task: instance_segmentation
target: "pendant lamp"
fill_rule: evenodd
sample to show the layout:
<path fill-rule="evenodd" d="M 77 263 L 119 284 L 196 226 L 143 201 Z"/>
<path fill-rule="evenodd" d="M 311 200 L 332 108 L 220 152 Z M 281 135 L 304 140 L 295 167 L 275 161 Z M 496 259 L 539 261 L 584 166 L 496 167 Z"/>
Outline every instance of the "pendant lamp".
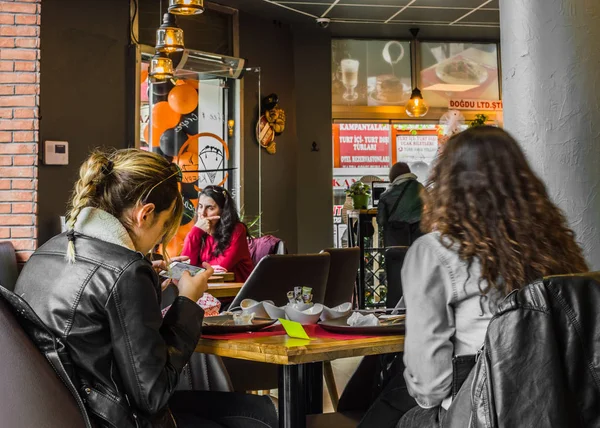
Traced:
<path fill-rule="evenodd" d="M 405 106 L 406 115 L 416 118 L 425 116 L 427 113 L 429 108 L 424 100 L 420 90 L 417 86 L 417 64 L 416 58 L 418 46 L 417 37 L 419 30 L 418 28 L 411 28 L 410 31 L 413 36 L 414 42 L 411 51 L 411 59 L 413 91 L 412 92 L 411 97 L 407 102 Z"/>
<path fill-rule="evenodd" d="M 152 83 L 156 83 L 164 81 L 173 78 L 174 73 L 172 60 L 164 53 L 158 53 L 152 57 L 150 62 L 149 73 L 149 78 Z"/>
<path fill-rule="evenodd" d="M 156 37 L 156 44 L 155 48 L 157 52 L 170 53 L 184 51 L 184 37 L 183 30 L 177 26 L 175 16 L 170 13 L 165 13 L 163 16 L 163 22 L 157 30 Z"/>
<path fill-rule="evenodd" d="M 169 3 L 168 12 L 172 14 L 183 15 L 192 15 L 199 14 L 203 13 L 204 9 L 204 0 L 170 0 Z"/>

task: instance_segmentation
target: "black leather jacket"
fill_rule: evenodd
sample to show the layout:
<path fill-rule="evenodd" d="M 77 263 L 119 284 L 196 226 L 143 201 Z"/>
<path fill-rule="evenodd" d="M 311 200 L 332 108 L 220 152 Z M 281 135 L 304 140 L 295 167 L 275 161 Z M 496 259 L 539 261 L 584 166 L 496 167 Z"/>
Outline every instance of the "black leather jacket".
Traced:
<path fill-rule="evenodd" d="M 443 426 L 450 428 L 551 427 L 561 428 L 600 427 L 600 309 L 600 272 L 588 274 L 548 277 L 507 296 L 489 325 L 483 349 L 474 368 L 446 415 Z"/>
<path fill-rule="evenodd" d="M 179 375 L 192 354 L 200 336 L 204 311 L 194 302 L 184 297 L 177 297 L 163 321 L 160 310 L 160 287 L 158 277 L 150 263 L 142 254 L 114 244 L 76 234 L 75 244 L 77 257 L 75 264 L 66 262 L 67 236 L 63 234 L 52 239 L 38 249 L 25 266 L 17 282 L 15 293 L 27 301 L 43 322 L 66 346 L 71 361 L 65 363 L 86 404 L 96 426 L 125 428 L 134 427 L 174 427 L 167 403 L 178 383 Z"/>

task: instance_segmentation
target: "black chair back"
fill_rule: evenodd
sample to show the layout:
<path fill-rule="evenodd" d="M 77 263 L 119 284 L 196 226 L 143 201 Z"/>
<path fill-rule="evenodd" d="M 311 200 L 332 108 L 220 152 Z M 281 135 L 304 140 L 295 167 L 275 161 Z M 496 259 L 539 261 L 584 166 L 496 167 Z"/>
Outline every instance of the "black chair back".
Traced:
<path fill-rule="evenodd" d="M 7 242 L 0 242 L 0 285 L 13 292 L 18 276 L 18 268 L 15 250 L 11 242 L 5 241 Z"/>
<path fill-rule="evenodd" d="M 4 301 L 0 299 L 0 325 L 4 326 L 0 339 L 0 392 L 0 413 L 1 425 L 7 427 L 81 428 L 85 428 L 85 423 L 83 417 L 73 397 L 45 358 L 28 337 L 13 315 L 10 308 Z"/>
<path fill-rule="evenodd" d="M 360 249 L 356 247 L 349 248 L 329 248 L 321 251 L 330 254 L 330 264 L 324 301 L 324 305 L 331 308 L 343 303 L 352 302 L 352 296 L 356 282 L 360 259 Z"/>
<path fill-rule="evenodd" d="M 287 304 L 288 300 L 286 295 L 287 291 L 293 290 L 295 286 L 303 286 L 312 287 L 313 302 L 320 303 L 324 301 L 327 279 L 329 272 L 330 256 L 327 252 L 322 254 L 292 255 L 268 255 L 261 259 L 232 302 L 230 308 L 238 307 L 243 299 L 250 298 L 258 301 L 271 300 L 278 306 Z"/>
<path fill-rule="evenodd" d="M 384 256 L 385 258 L 385 267 L 387 282 L 387 291 L 386 308 L 394 308 L 403 295 L 401 273 L 402 267 L 408 247 L 391 247 L 386 249 Z"/>

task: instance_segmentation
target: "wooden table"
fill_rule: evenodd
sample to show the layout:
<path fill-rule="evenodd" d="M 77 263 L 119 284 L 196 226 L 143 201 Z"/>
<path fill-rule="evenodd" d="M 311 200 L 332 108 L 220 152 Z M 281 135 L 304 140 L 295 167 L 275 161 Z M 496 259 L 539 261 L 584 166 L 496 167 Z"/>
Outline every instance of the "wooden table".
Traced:
<path fill-rule="evenodd" d="M 208 281 L 210 283 L 233 282 L 235 281 L 235 276 L 233 272 L 226 272 L 222 273 L 216 273 L 211 276 Z"/>
<path fill-rule="evenodd" d="M 315 338 L 310 340 L 294 339 L 284 335 L 263 337 L 221 340 L 201 338 L 196 348 L 196 352 L 266 363 L 278 364 L 280 368 L 279 383 L 279 408 L 280 428 L 305 428 L 307 414 L 322 413 L 322 405 L 323 397 L 322 362 L 341 358 L 403 352 L 404 336 L 381 336 L 348 340 L 338 340 L 331 338 Z"/>
<path fill-rule="evenodd" d="M 212 295 L 217 298 L 232 298 L 236 296 L 244 284 L 245 283 L 233 282 L 209 282 L 208 287 L 208 292 Z"/>

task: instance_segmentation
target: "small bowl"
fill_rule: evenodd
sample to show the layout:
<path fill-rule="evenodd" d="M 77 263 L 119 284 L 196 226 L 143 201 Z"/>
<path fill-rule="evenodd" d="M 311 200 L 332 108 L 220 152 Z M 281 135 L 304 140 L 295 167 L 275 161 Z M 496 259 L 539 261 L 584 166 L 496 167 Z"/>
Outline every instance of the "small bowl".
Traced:
<path fill-rule="evenodd" d="M 304 324 L 316 324 L 320 317 L 323 310 L 323 304 L 314 304 L 313 306 L 305 310 L 301 311 L 288 304 L 285 308 L 285 312 L 289 320 L 295 321 Z"/>
<path fill-rule="evenodd" d="M 279 307 L 276 306 L 272 304 L 267 301 L 263 301 L 263 306 L 268 315 L 269 318 L 273 319 L 277 319 L 281 318 L 286 319 L 285 309 L 285 306 Z"/>
<path fill-rule="evenodd" d="M 259 318 L 268 318 L 269 316 L 264 308 L 264 302 L 268 303 L 273 304 L 273 302 L 269 300 L 259 302 L 252 299 L 245 299 L 241 301 L 240 306 L 244 314 L 253 314 Z"/>
<path fill-rule="evenodd" d="M 320 320 L 323 321 L 341 318 L 348 315 L 352 312 L 352 303 L 348 302 L 332 308 L 329 308 L 325 306 L 323 308 L 323 312 L 321 313 Z"/>
<path fill-rule="evenodd" d="M 288 303 L 287 306 L 291 307 L 299 311 L 304 311 L 312 307 L 313 307 L 314 304 L 312 303 Z"/>

